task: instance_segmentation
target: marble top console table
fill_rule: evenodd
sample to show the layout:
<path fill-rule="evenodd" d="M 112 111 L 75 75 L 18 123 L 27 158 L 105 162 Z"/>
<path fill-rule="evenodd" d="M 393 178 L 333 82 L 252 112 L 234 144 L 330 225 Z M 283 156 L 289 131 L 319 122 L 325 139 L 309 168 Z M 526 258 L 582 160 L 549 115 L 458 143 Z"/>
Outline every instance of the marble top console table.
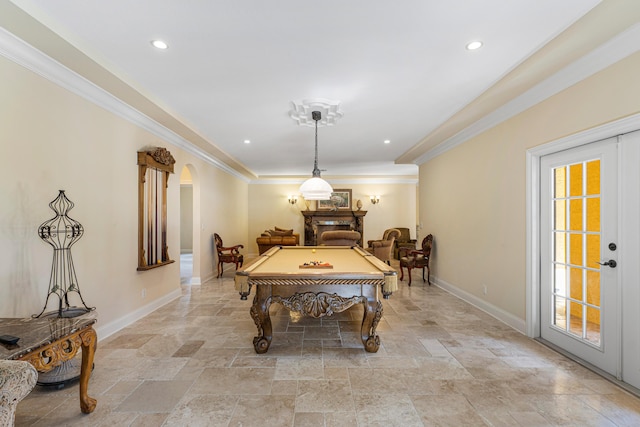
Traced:
<path fill-rule="evenodd" d="M 88 396 L 88 384 L 92 369 L 97 340 L 97 335 L 92 325 L 98 320 L 95 310 L 75 317 L 48 317 L 44 316 L 39 318 L 0 318 L 0 335 L 11 335 L 20 338 L 16 345 L 0 344 L 0 359 L 13 360 L 21 360 L 29 362 L 40 372 L 47 372 L 66 361 L 73 359 L 81 347 L 82 359 L 80 377 L 80 405 L 82 413 L 92 413 L 98 401 Z"/>

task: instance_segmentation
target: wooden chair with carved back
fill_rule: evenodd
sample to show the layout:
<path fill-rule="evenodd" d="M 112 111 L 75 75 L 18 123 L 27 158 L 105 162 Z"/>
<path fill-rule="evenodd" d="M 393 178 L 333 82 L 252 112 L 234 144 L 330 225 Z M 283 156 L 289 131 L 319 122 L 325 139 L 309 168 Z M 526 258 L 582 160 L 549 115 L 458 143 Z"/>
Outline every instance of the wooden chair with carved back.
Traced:
<path fill-rule="evenodd" d="M 244 248 L 243 244 L 227 247 L 224 246 L 222 239 L 217 233 L 214 233 L 214 239 L 218 258 L 217 269 L 217 278 L 221 277 L 223 273 L 223 263 L 231 263 L 235 264 L 236 272 L 243 264 L 243 255 L 239 253 L 239 249 Z"/>
<path fill-rule="evenodd" d="M 406 248 L 401 250 L 400 263 L 401 275 L 400 280 L 402 281 L 404 277 L 404 272 L 403 268 L 406 268 L 408 272 L 409 281 L 408 285 L 411 286 L 411 270 L 415 268 L 422 268 L 422 274 L 423 282 L 426 281 L 431 285 L 429 276 L 430 272 L 429 262 L 433 241 L 433 235 L 429 233 L 422 241 L 421 250 L 410 249 Z M 425 280 L 425 267 L 427 271 L 427 279 Z"/>

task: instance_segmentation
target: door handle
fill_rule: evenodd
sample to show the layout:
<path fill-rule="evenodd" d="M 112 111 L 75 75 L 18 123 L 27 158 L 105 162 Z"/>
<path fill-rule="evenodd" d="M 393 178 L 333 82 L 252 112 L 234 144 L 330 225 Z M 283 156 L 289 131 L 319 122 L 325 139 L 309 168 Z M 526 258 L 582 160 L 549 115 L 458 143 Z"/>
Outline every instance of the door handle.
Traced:
<path fill-rule="evenodd" d="M 603 263 L 599 262 L 595 262 L 598 264 L 602 266 L 608 266 L 612 268 L 614 268 L 617 266 L 617 262 L 614 260 L 610 260 Z"/>

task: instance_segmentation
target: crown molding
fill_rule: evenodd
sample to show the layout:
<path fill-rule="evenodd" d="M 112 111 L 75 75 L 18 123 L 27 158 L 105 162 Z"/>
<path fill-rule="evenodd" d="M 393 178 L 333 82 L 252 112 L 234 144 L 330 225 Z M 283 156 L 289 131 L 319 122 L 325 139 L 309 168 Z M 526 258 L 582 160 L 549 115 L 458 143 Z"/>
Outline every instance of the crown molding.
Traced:
<path fill-rule="evenodd" d="M 339 178 L 333 179 L 329 177 L 324 177 L 322 178 L 332 185 L 366 184 L 402 184 L 417 185 L 420 180 L 416 177 L 397 176 L 399 177 L 374 177 L 368 178 L 364 177 L 344 178 Z M 289 178 L 283 177 L 281 178 L 273 178 L 255 179 L 250 181 L 250 184 L 261 185 L 300 185 L 310 177 L 296 178 Z"/>
<path fill-rule="evenodd" d="M 0 55 L 63 88 L 112 113 L 147 131 L 170 144 L 183 150 L 245 182 L 250 182 L 248 178 L 213 156 L 119 99 L 40 51 L 0 26 Z"/>
<path fill-rule="evenodd" d="M 438 156 L 464 143 L 483 132 L 488 130 L 577 83 L 637 52 L 640 48 L 638 41 L 640 37 L 640 24 L 635 24 L 558 72 L 474 123 L 415 159 L 413 163 L 421 165 Z"/>

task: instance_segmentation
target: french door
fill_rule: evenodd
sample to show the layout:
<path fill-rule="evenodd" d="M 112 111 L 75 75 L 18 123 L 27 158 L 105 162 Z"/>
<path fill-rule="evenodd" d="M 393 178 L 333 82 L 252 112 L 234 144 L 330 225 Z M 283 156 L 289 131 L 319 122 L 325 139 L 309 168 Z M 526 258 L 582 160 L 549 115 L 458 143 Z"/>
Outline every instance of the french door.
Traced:
<path fill-rule="evenodd" d="M 618 298 L 619 245 L 618 238 L 618 171 L 617 138 L 612 138 L 542 157 L 540 164 L 540 220 L 541 276 L 540 293 L 541 337 L 614 376 L 620 377 L 620 302 Z"/>

